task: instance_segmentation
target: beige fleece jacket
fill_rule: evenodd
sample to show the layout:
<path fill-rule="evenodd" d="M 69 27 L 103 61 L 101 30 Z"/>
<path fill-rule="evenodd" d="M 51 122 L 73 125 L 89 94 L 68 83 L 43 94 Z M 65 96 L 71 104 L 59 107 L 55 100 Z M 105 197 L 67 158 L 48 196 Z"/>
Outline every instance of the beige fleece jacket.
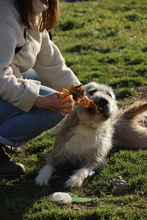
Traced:
<path fill-rule="evenodd" d="M 0 3 L 0 97 L 5 100 L 11 103 L 25 112 L 29 112 L 34 104 L 35 100 L 39 93 L 40 85 L 39 81 L 24 79 L 22 77 L 22 72 L 26 71 L 30 68 L 34 69 L 42 81 L 45 85 L 59 91 L 63 88 L 68 88 L 71 83 L 80 84 L 79 80 L 77 78 L 74 74 L 71 69 L 66 66 L 64 59 L 56 45 L 50 40 L 47 31 L 39 33 L 35 27 L 31 30 L 26 33 L 26 37 L 24 40 L 24 28 L 20 21 L 20 17 L 14 5 L 13 0 L 1 0 Z M 46 5 L 42 4 L 39 0 L 33 0 L 36 8 L 37 13 L 46 9 Z M 22 49 L 15 56 L 15 48 L 22 45 L 23 45 Z"/>

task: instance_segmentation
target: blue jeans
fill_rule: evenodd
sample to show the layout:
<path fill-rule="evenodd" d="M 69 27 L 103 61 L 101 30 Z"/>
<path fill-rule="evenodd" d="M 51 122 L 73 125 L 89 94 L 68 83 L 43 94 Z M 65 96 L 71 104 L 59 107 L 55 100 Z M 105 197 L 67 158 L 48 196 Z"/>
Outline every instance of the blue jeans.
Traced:
<path fill-rule="evenodd" d="M 27 113 L 23 111 L 11 104 L 4 100 L 0 98 L 0 143 L 6 144 L 14 147 L 18 147 L 25 143 L 31 139 L 39 135 L 44 131 L 50 129 L 59 123 L 63 118 L 63 116 L 57 112 L 53 112 L 53 111 L 41 108 L 34 107 Z M 29 70 L 23 74 L 24 78 L 39 80 L 36 73 L 31 69 Z M 45 86 L 41 85 L 40 91 L 40 95 L 45 95 L 53 92 L 56 91 L 52 89 Z"/>

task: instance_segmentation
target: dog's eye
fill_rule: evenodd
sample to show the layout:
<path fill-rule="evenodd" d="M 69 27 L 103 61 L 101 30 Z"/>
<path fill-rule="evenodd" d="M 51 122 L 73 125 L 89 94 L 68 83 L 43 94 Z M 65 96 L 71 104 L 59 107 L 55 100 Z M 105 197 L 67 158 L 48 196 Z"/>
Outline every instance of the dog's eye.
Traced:
<path fill-rule="evenodd" d="M 96 90 L 91 90 L 87 93 L 91 96 L 95 94 L 94 93 L 98 90 L 94 89 Z"/>
<path fill-rule="evenodd" d="M 108 93 L 106 94 L 112 98 L 112 94 L 110 93 Z"/>

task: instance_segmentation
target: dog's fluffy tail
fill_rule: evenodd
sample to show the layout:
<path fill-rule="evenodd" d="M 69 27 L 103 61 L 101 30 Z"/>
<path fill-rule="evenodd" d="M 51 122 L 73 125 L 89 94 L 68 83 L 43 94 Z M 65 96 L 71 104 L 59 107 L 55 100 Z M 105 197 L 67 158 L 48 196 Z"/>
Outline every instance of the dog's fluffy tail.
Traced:
<path fill-rule="evenodd" d="M 139 101 L 137 102 L 136 102 L 125 109 L 124 110 L 121 117 L 125 117 L 124 118 L 129 120 L 129 119 L 131 120 L 132 118 L 132 120 L 137 116 L 141 114 L 146 111 L 147 111 L 147 101 Z"/>
<path fill-rule="evenodd" d="M 117 120 L 115 124 L 113 143 L 114 146 L 120 147 L 126 149 L 146 149 L 147 147 L 147 101 L 138 101 L 133 104 L 129 106 L 122 110 L 122 108 L 118 114 Z"/>

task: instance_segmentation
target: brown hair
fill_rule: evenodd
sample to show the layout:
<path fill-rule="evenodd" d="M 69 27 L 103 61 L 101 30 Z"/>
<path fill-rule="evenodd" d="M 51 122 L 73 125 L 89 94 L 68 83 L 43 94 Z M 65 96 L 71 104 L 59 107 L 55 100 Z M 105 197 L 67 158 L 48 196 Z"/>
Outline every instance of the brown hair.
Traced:
<path fill-rule="evenodd" d="M 45 11 L 42 12 L 42 16 L 41 17 L 39 30 L 42 31 L 45 29 L 48 31 L 55 27 L 57 25 L 59 14 L 59 1 L 61 0 L 49 0 L 49 8 Z M 33 7 L 32 0 L 14 0 L 15 4 L 16 7 L 20 15 L 21 19 L 22 22 L 24 26 L 25 26 L 29 29 L 31 29 L 30 22 L 33 23 L 34 23 L 35 19 L 35 16 Z"/>

